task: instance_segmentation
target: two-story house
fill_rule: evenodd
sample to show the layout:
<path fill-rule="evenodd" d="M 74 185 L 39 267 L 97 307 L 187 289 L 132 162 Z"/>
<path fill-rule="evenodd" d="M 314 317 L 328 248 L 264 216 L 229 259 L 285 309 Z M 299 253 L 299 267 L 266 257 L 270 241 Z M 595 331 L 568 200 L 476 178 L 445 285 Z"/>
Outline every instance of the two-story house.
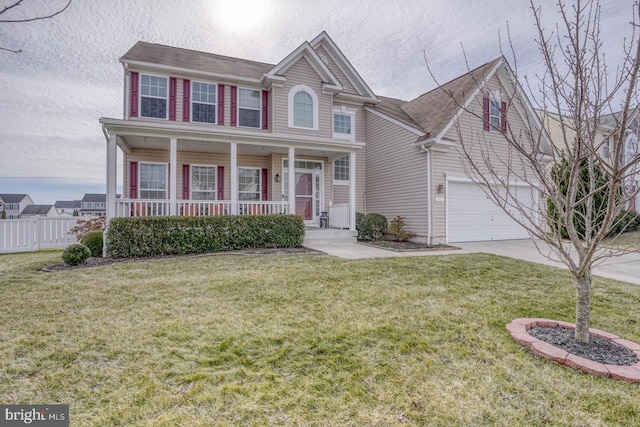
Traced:
<path fill-rule="evenodd" d="M 340 226 L 355 229 L 355 210 L 361 210 L 364 202 L 364 154 L 358 151 L 365 147 L 364 106 L 376 103 L 378 99 L 325 32 L 311 41 L 304 43 L 275 65 L 148 43 L 138 42 L 120 60 L 124 68 L 124 119 L 99 119 L 108 138 L 107 217 L 150 214 L 183 215 L 294 213 L 302 216 L 308 225 L 318 224 L 321 214 L 333 207 L 332 221 L 340 221 Z M 116 146 L 124 152 L 124 193 L 122 199 L 116 201 Z"/>
<path fill-rule="evenodd" d="M 34 205 L 33 201 L 28 194 L 11 194 L 5 193 L 0 195 L 0 216 L 4 210 L 6 213 L 6 219 L 19 219 L 21 213 L 26 207 L 30 205 Z"/>
<path fill-rule="evenodd" d="M 92 216 L 105 216 L 106 210 L 106 194 L 101 194 L 85 193 L 80 202 L 79 216 L 85 216 L 89 215 Z"/>
<path fill-rule="evenodd" d="M 379 212 L 391 219 L 397 215 L 406 217 L 407 229 L 417 234 L 417 240 L 435 243 L 529 237 L 526 231 L 488 200 L 481 188 L 466 176 L 458 146 L 461 126 L 467 136 L 481 134 L 494 142 L 495 154 L 508 156 L 506 142 L 499 131 L 507 124 L 517 132 L 530 124 L 531 116 L 542 127 L 531 105 L 519 89 L 504 58 L 498 58 L 410 102 L 376 96 L 332 40 L 325 32 L 301 45 L 275 65 L 138 41 L 120 60 L 123 66 L 123 119 L 100 118 L 107 142 L 107 219 L 119 216 L 293 213 L 302 216 L 307 226 L 318 226 L 323 212 L 329 212 L 330 226 L 355 230 L 355 212 Z M 123 197 L 116 198 L 117 148 L 123 152 Z M 534 210 L 537 193 L 522 183 L 521 195 Z M 516 94 L 522 101 L 510 109 L 506 102 Z"/>

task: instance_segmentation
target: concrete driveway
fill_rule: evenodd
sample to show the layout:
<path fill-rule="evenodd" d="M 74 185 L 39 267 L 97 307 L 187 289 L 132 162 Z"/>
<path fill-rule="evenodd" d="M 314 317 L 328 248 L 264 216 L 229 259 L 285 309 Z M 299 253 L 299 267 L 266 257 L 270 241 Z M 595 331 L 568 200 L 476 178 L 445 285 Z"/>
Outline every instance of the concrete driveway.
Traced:
<path fill-rule="evenodd" d="M 560 262 L 544 243 L 530 239 L 520 240 L 494 241 L 459 243 L 454 244 L 460 250 L 442 251 L 396 252 L 359 244 L 351 239 L 346 240 L 306 241 L 304 246 L 324 252 L 330 255 L 348 259 L 381 258 L 454 254 L 469 253 L 486 253 L 509 257 L 556 267 L 567 268 L 564 264 Z M 595 275 L 627 282 L 640 285 L 640 253 L 629 253 L 610 258 L 594 268 L 593 273 Z"/>

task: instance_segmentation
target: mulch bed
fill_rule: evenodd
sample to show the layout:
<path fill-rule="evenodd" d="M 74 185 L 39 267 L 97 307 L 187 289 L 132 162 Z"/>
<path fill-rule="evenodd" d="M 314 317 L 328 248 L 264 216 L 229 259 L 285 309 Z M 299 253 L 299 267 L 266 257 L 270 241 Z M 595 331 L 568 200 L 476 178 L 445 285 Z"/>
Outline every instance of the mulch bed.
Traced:
<path fill-rule="evenodd" d="M 378 247 L 383 249 L 401 252 L 408 251 L 428 251 L 451 250 L 456 250 L 461 248 L 442 244 L 431 245 L 406 241 L 367 241 L 359 240 L 357 243 L 374 247 Z"/>
<path fill-rule="evenodd" d="M 567 352 L 593 361 L 605 364 L 623 366 L 631 366 L 639 362 L 639 360 L 634 352 L 610 340 L 599 337 L 591 333 L 588 345 L 579 343 L 574 340 L 575 330 L 558 327 L 534 327 L 527 332 L 542 341 L 546 342 Z"/>
<path fill-rule="evenodd" d="M 151 257 L 126 258 L 90 257 L 85 263 L 75 266 L 70 266 L 63 263 L 53 265 L 43 268 L 43 271 L 48 272 L 67 271 L 121 263 L 141 262 L 182 258 L 191 258 L 215 256 L 246 255 L 256 256 L 257 255 L 320 255 L 325 253 L 304 247 L 298 247 L 296 248 L 254 248 L 236 251 L 221 252 L 204 254 L 176 255 L 159 256 Z"/>

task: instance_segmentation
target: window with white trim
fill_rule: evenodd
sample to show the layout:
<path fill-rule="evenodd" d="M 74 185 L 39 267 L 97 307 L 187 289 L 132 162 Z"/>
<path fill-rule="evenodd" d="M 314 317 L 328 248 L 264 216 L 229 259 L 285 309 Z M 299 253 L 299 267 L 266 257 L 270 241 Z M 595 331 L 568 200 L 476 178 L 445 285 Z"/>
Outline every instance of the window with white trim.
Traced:
<path fill-rule="evenodd" d="M 334 174 L 334 184 L 339 185 L 348 185 L 350 178 L 350 161 L 349 156 L 345 156 L 345 157 L 338 159 L 333 162 Z"/>
<path fill-rule="evenodd" d="M 167 119 L 168 91 L 168 79 L 165 77 L 142 74 L 140 81 L 140 113 L 141 117 L 158 118 Z"/>
<path fill-rule="evenodd" d="M 167 199 L 167 164 L 155 163 L 140 163 L 139 181 L 140 199 Z"/>
<path fill-rule="evenodd" d="M 203 166 L 191 165 L 190 169 L 191 175 L 191 183 L 190 187 L 191 197 L 192 200 L 216 200 L 217 192 L 216 184 L 217 174 L 217 170 L 216 166 Z"/>
<path fill-rule="evenodd" d="M 609 134 L 603 134 L 602 153 L 602 157 L 605 158 L 609 158 L 610 154 L 610 139 Z"/>
<path fill-rule="evenodd" d="M 238 125 L 244 127 L 261 128 L 261 91 L 249 89 L 239 88 L 238 91 Z"/>
<path fill-rule="evenodd" d="M 209 123 L 215 124 L 216 122 L 217 84 L 211 84 L 194 81 L 192 84 L 191 105 L 192 111 L 192 121 L 196 122 Z"/>
<path fill-rule="evenodd" d="M 296 128 L 318 130 L 318 100 L 314 91 L 306 85 L 298 85 L 290 89 L 288 96 L 288 121 L 289 127 Z"/>
<path fill-rule="evenodd" d="M 489 115 L 490 131 L 495 132 L 502 132 L 502 127 L 501 123 L 502 117 L 500 93 L 496 91 L 493 91 L 489 99 Z"/>
<path fill-rule="evenodd" d="M 339 139 L 355 141 L 355 118 L 356 110 L 352 108 L 348 108 L 344 105 L 339 107 L 334 107 L 333 112 L 333 135 L 334 139 Z"/>
<path fill-rule="evenodd" d="M 261 200 L 261 169 L 257 168 L 238 168 L 238 200 L 243 201 L 257 201 Z"/>

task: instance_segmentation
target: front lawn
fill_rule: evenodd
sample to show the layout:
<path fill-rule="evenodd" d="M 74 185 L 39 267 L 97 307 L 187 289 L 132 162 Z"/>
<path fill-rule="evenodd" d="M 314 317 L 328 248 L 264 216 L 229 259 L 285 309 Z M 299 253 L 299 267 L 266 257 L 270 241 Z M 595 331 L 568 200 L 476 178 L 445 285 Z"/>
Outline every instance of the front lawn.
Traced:
<path fill-rule="evenodd" d="M 216 256 L 121 264 L 57 273 L 41 273 L 38 268 L 59 262 L 60 251 L 0 256 L 0 326 L 0 403 L 69 403 L 72 426 L 183 426 L 274 425 L 295 426 L 485 426 L 624 426 L 640 424 L 640 387 L 575 372 L 536 357 L 513 341 L 504 325 L 517 317 L 542 317 L 574 322 L 574 291 L 569 274 L 562 270 L 484 254 L 360 260 L 344 260 L 327 256 Z M 640 287 L 595 278 L 592 325 L 640 343 Z"/>

